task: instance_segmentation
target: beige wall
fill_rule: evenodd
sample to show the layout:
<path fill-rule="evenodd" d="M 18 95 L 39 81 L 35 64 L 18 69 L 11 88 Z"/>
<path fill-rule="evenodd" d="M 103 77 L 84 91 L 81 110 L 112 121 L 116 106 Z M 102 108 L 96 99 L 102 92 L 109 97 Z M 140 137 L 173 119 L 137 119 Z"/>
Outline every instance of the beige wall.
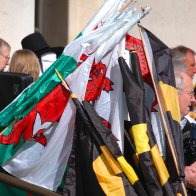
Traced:
<path fill-rule="evenodd" d="M 68 5 L 68 0 L 40 0 L 40 1 L 42 4 L 43 5 L 42 10 L 40 13 L 42 25 L 41 30 L 40 32 L 43 34 L 45 39 L 46 39 L 50 46 L 65 46 L 67 42 L 67 28 L 68 30 L 67 24 L 68 12 L 68 8 L 67 3 Z"/>
<path fill-rule="evenodd" d="M 68 25 L 68 40 L 69 42 L 75 38 L 80 32 L 86 24 L 95 14 L 104 1 L 102 0 L 67 0 L 69 1 L 68 8 L 69 12 Z"/>
<path fill-rule="evenodd" d="M 196 1 L 190 0 L 145 0 L 147 5 L 150 5 L 152 8 L 151 14 L 145 18 L 143 19 L 142 24 L 157 35 L 163 41 L 171 47 L 173 47 L 177 45 L 182 44 L 192 48 L 196 51 L 196 34 L 195 36 L 196 28 Z M 138 1 L 142 2 L 141 0 Z"/>
<path fill-rule="evenodd" d="M 183 44 L 196 50 L 196 38 L 195 34 L 196 30 L 196 1 L 190 0 L 138 0 L 138 7 L 148 5 L 152 7 L 151 14 L 145 17 L 142 21 L 142 25 L 150 30 L 169 46 L 172 47 L 179 44 Z M 105 0 L 60 0 L 56 1 L 52 0 L 39 0 L 47 3 L 44 4 L 43 13 L 44 17 L 43 19 L 44 23 L 42 27 L 42 32 L 51 46 L 60 45 L 64 46 L 67 38 L 69 42 L 74 39 L 83 28 L 88 21 L 92 18 L 104 1 Z M 0 36 L 6 39 L 12 45 L 12 52 L 21 47 L 20 43 L 21 39 L 30 33 L 34 32 L 34 16 L 35 0 L 0 0 Z M 135 28 L 130 32 L 136 35 L 137 29 Z"/>
<path fill-rule="evenodd" d="M 195 34 L 196 30 L 196 1 L 190 0 L 137 0 L 138 7 L 147 5 L 152 8 L 151 14 L 147 16 L 143 19 L 141 24 L 150 30 L 156 35 L 164 42 L 170 47 L 173 47 L 180 44 L 183 44 L 196 50 L 196 38 Z M 75 37 L 81 30 L 91 17 L 95 14 L 99 7 L 105 0 L 69 0 L 69 21 L 68 30 L 69 28 L 68 37 L 69 42 L 75 38 Z M 137 30 L 130 31 L 135 35 Z"/>
<path fill-rule="evenodd" d="M 12 49 L 11 53 L 20 48 L 21 48 L 21 44 L 20 43 L 22 38 L 31 33 L 34 31 L 34 0 L 0 0 L 0 37 L 1 37 L 8 41 L 12 48 Z"/>

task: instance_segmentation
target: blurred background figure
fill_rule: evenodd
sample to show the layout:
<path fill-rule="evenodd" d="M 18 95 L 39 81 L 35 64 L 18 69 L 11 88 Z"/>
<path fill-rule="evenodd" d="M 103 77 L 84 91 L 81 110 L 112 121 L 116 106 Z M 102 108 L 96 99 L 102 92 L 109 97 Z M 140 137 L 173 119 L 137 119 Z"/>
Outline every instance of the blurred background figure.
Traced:
<path fill-rule="evenodd" d="M 50 47 L 42 35 L 41 33 L 36 32 L 29 35 L 22 39 L 21 44 L 23 49 L 28 49 L 33 51 L 37 56 L 40 62 L 41 72 L 43 73 L 55 62 L 58 57 L 62 54 L 64 47 Z"/>
<path fill-rule="evenodd" d="M 11 49 L 10 45 L 4 40 L 1 38 L 0 39 L 0 71 L 4 71 L 4 70 L 6 66 L 7 65 L 8 65 L 10 57 L 10 53 Z"/>
<path fill-rule="evenodd" d="M 23 49 L 15 51 L 11 59 L 9 69 L 10 72 L 20 73 L 29 74 L 33 77 L 33 81 L 36 81 L 39 77 L 40 69 L 40 65 L 39 61 L 37 57 L 31 50 L 26 49 Z"/>
<path fill-rule="evenodd" d="M 189 48 L 182 45 L 171 49 L 172 59 L 172 60 L 174 67 L 175 70 L 186 72 L 189 77 L 193 78 L 195 73 L 196 73 L 196 68 L 195 53 L 196 55 L 195 51 Z"/>
<path fill-rule="evenodd" d="M 183 72 L 187 74 L 192 80 L 193 86 L 194 84 L 194 93 L 195 95 L 196 87 L 196 64 L 195 55 L 196 55 L 195 51 L 189 48 L 182 45 L 176 47 L 171 49 L 172 60 L 175 72 Z M 196 101 L 193 101 L 191 107 L 191 111 L 195 112 L 196 105 Z M 194 114 L 193 116 L 195 116 Z"/>
<path fill-rule="evenodd" d="M 185 180 L 187 188 L 190 188 L 189 193 L 190 196 L 195 195 L 196 193 L 194 190 L 196 187 L 196 147 L 195 145 L 196 139 L 194 136 L 196 133 L 196 124 L 195 120 L 190 118 L 188 114 L 190 110 L 191 103 L 195 103 L 194 90 L 191 77 L 190 77 L 184 72 L 175 72 L 175 76 L 176 86 L 178 94 L 179 105 L 181 118 L 182 118 L 181 124 L 182 130 L 182 134 L 179 138 L 184 141 L 183 142 L 183 150 L 180 154 L 182 158 L 183 154 L 182 152 L 184 152 L 184 157 L 183 157 L 185 165 L 186 166 L 184 171 L 185 173 Z M 178 144 L 178 145 L 182 145 L 182 141 Z"/>

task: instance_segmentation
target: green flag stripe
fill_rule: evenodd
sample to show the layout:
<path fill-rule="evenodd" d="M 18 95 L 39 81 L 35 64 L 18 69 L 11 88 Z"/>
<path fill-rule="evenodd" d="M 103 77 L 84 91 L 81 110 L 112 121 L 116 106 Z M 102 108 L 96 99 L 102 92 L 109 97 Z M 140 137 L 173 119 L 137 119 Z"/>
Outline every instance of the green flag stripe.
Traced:
<path fill-rule="evenodd" d="M 40 78 L 29 88 L 25 90 L 17 100 L 12 103 L 4 110 L 0 113 L 0 126 L 5 127 L 9 125 L 14 119 L 20 119 L 26 116 L 37 103 L 55 87 L 60 83 L 60 79 L 57 76 L 55 72 L 55 68 L 60 72 L 63 78 L 65 78 L 76 69 L 77 65 L 77 63 L 75 59 L 69 56 L 61 55 L 57 60 Z"/>

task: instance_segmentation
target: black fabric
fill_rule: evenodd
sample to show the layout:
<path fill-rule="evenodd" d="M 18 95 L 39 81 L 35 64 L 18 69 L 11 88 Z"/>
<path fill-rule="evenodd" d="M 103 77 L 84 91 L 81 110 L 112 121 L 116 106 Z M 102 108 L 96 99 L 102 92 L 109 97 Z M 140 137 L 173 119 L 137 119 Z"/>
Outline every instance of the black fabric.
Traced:
<path fill-rule="evenodd" d="M 147 122 L 148 132 L 149 142 L 152 149 L 155 145 L 157 145 L 155 136 L 151 125 L 150 118 L 147 108 L 146 110 L 146 116 Z M 165 184 L 164 184 L 162 188 L 163 190 L 164 196 L 172 196 L 172 195 L 174 196 L 174 190 L 172 188 L 172 184 L 170 183 L 170 179 L 168 179 Z M 160 160 L 156 159 L 157 162 L 160 162 L 158 161 Z M 172 177 L 172 174 L 171 175 Z"/>
<path fill-rule="evenodd" d="M 93 139 L 90 134 L 88 129 L 89 123 L 83 112 L 83 110 L 77 100 L 73 102 L 77 105 L 78 109 L 76 113 L 76 118 L 74 138 L 72 146 L 72 150 L 71 154 L 69 158 L 68 166 L 67 175 L 64 188 L 64 195 L 68 195 L 73 196 L 71 195 L 82 196 L 90 196 L 94 195 L 96 196 L 100 196 L 104 195 L 104 193 L 101 188 L 96 178 L 92 165 L 93 162 L 100 154 Z"/>
<path fill-rule="evenodd" d="M 94 160 L 95 160 L 102 154 L 100 146 L 105 144 L 102 139 L 94 127 L 92 122 L 86 112 L 86 111 L 77 99 L 73 97 L 72 101 L 73 100 L 77 108 L 76 117 L 75 129 L 75 133 L 71 156 L 68 165 L 67 179 L 65 180 L 64 195 L 71 195 L 88 196 L 94 195 L 100 196 L 104 194 L 99 184 L 95 174 L 94 169 L 92 165 Z M 130 195 L 137 196 L 133 188 L 128 180 L 125 176 L 123 172 L 116 175 L 122 178 L 124 189 L 126 195 Z M 98 123 L 100 123 L 96 121 L 97 119 L 94 120 Z M 69 179 L 70 175 L 72 177 Z M 93 118 L 95 117 L 93 114 Z M 145 194 L 140 194 L 143 195 Z"/>
<path fill-rule="evenodd" d="M 102 140 L 102 145 L 104 145 L 106 144 L 114 156 L 117 157 L 122 156 L 122 154 L 118 144 L 117 145 L 117 141 L 115 137 L 111 131 L 111 129 L 107 128 L 103 123 L 101 120 L 101 119 L 95 111 L 91 104 L 87 101 L 83 101 L 83 104 L 88 115 L 91 120 L 91 121 L 97 132 L 97 138 L 99 135 L 100 139 L 98 140 Z"/>
<path fill-rule="evenodd" d="M 155 63 L 156 68 L 157 76 L 159 80 L 166 84 L 169 84 L 175 87 L 175 81 L 174 72 L 171 55 L 171 52 L 168 46 L 166 45 L 158 38 L 149 31 L 146 29 L 144 28 L 148 36 L 151 46 Z"/>
<path fill-rule="evenodd" d="M 143 82 L 140 69 L 139 62 L 137 55 L 135 52 L 131 53 L 131 61 L 133 73 L 131 71 L 124 59 L 121 56 L 119 59 L 119 63 L 122 75 L 123 80 L 123 84 L 125 92 L 129 114 L 132 124 L 132 126 L 141 124 L 142 123 L 146 124 L 146 115 L 145 100 Z M 150 151 L 149 151 L 139 154 L 139 156 L 140 164 L 144 178 L 145 184 L 147 188 L 149 195 L 163 195 L 162 189 L 161 185 L 159 181 L 158 175 L 154 166 Z"/>
<path fill-rule="evenodd" d="M 124 121 L 124 129 L 125 127 L 124 134 L 124 140 L 125 138 L 124 144 L 125 148 L 124 146 L 124 155 L 126 155 L 128 159 L 130 159 L 131 162 L 131 159 L 129 158 L 134 157 L 136 153 L 135 145 L 134 147 L 133 141 L 129 134 L 130 127 L 132 126 L 131 122 L 129 121 Z"/>
<path fill-rule="evenodd" d="M 172 182 L 175 191 L 183 193 L 182 188 L 181 183 L 179 182 L 183 180 L 184 172 L 184 161 L 183 163 L 184 158 L 182 146 L 182 132 L 180 124 L 173 119 L 171 115 L 171 111 L 167 111 L 168 112 L 163 114 L 165 114 L 165 120 L 167 123 L 168 132 L 170 140 L 171 141 L 167 143 L 167 145 L 171 143 L 167 149 L 166 155 L 167 161 L 166 159 L 166 164 L 171 177 Z M 145 28 L 141 27 L 146 33 L 151 46 L 154 61 L 155 65 L 152 69 L 152 73 L 155 81 L 155 85 L 158 85 L 158 82 L 163 82 L 163 83 L 175 88 L 176 87 L 174 73 L 173 65 L 172 63 L 171 52 L 168 46 L 167 46 L 153 34 Z M 174 161 L 173 154 L 169 151 L 173 150 L 175 157 L 177 161 L 180 172 L 178 174 Z M 175 106 L 173 104 L 174 110 L 176 106 L 175 104 Z M 171 110 L 171 108 L 167 109 Z M 166 136 L 166 140 L 168 139 Z M 163 100 L 166 101 L 168 100 Z"/>
<path fill-rule="evenodd" d="M 23 90 L 33 82 L 33 79 L 31 75 L 27 74 L 16 73 L 6 72 L 0 72 L 0 111 L 3 109 L 17 97 L 22 91 Z"/>
<path fill-rule="evenodd" d="M 186 123 L 182 131 L 183 135 L 183 139 L 184 153 L 185 163 L 186 167 L 188 164 L 188 166 L 192 164 L 192 163 L 196 161 L 196 124 L 192 123 L 191 123 L 187 120 L 185 119 L 183 120 L 186 120 Z"/>
<path fill-rule="evenodd" d="M 145 97 L 144 96 L 144 89 L 141 88 L 140 84 L 135 77 L 136 76 L 137 78 L 137 75 L 132 73 L 130 69 L 123 58 L 121 56 L 119 59 L 119 63 L 121 70 L 123 78 L 123 86 L 126 96 L 128 110 L 129 109 L 132 111 L 130 112 L 131 118 L 132 126 L 140 123 L 144 123 L 146 121 L 145 118 L 145 111 L 143 107 L 139 107 L 137 106 L 143 105 Z M 131 61 L 134 62 L 134 60 Z"/>
<path fill-rule="evenodd" d="M 105 126 L 96 112 L 93 108 L 91 104 L 87 101 L 83 101 L 83 104 L 88 115 L 91 120 L 91 121 L 97 132 L 97 137 L 100 137 L 103 141 L 103 143 L 107 145 L 108 148 L 115 157 L 117 158 L 121 156 L 122 156 L 122 154 L 115 138 L 110 129 Z M 146 196 L 147 194 L 139 179 L 133 186 L 135 190 L 138 195 Z M 133 148 L 132 150 L 134 150 Z"/>
<path fill-rule="evenodd" d="M 196 195 L 196 191 L 191 189 L 188 189 L 188 196 L 195 196 Z"/>

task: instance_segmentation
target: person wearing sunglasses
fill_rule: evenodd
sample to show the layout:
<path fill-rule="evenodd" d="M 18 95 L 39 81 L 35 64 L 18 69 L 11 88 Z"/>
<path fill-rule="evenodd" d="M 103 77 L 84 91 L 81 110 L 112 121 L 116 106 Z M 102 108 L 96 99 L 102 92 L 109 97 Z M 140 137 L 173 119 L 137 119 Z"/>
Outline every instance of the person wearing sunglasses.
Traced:
<path fill-rule="evenodd" d="M 8 65 L 10 57 L 9 55 L 10 55 L 11 48 L 10 46 L 4 39 L 0 38 L 0 71 L 4 71 L 4 70 L 6 66 L 7 65 Z"/>

